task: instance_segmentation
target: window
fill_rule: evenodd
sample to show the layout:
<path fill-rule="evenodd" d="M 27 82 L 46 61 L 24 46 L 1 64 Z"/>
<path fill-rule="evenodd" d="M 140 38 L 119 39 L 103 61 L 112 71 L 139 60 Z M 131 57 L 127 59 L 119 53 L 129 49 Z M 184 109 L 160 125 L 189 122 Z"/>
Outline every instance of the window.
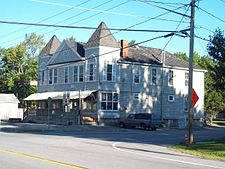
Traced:
<path fill-rule="evenodd" d="M 157 71 L 154 67 L 151 71 L 151 84 L 156 85 L 157 83 Z"/>
<path fill-rule="evenodd" d="M 44 84 L 45 74 L 45 72 L 43 71 L 41 71 L 41 84 Z"/>
<path fill-rule="evenodd" d="M 139 66 L 135 66 L 134 69 L 133 75 L 133 79 L 134 83 L 140 83 L 140 67 Z"/>
<path fill-rule="evenodd" d="M 54 79 L 53 77 L 54 81 L 54 84 L 57 83 L 57 69 L 55 69 L 57 68 L 53 69 L 54 73 Z"/>
<path fill-rule="evenodd" d="M 185 96 L 184 99 L 184 112 L 188 112 L 188 96 Z"/>
<path fill-rule="evenodd" d="M 78 66 L 74 66 L 74 82 L 78 82 Z"/>
<path fill-rule="evenodd" d="M 103 76 L 104 81 L 115 81 L 116 72 L 115 67 L 117 65 L 113 64 L 106 64 L 105 62 Z"/>
<path fill-rule="evenodd" d="M 174 102 L 174 95 L 168 95 L 168 101 L 170 102 Z"/>
<path fill-rule="evenodd" d="M 69 69 L 70 68 L 66 67 L 64 69 L 64 83 L 68 83 L 69 73 Z"/>
<path fill-rule="evenodd" d="M 81 65 L 79 67 L 79 81 L 82 82 L 84 81 L 84 67 L 85 66 Z"/>
<path fill-rule="evenodd" d="M 84 66 L 82 65 L 78 65 L 80 66 L 74 66 L 74 82 L 83 82 L 84 80 Z"/>
<path fill-rule="evenodd" d="M 133 93 L 133 99 L 135 100 L 139 100 L 139 93 Z"/>
<path fill-rule="evenodd" d="M 95 80 L 96 76 L 95 78 L 96 70 L 96 65 L 92 63 L 89 63 L 87 69 L 87 77 L 88 81 L 95 81 Z"/>
<path fill-rule="evenodd" d="M 185 86 L 188 86 L 189 77 L 189 73 L 187 72 L 185 72 Z"/>
<path fill-rule="evenodd" d="M 171 70 L 169 70 L 168 77 L 168 82 L 169 86 L 173 86 L 173 84 L 174 72 Z"/>
<path fill-rule="evenodd" d="M 53 83 L 52 79 L 53 81 L 53 70 L 51 68 L 49 71 L 49 84 L 52 84 Z"/>
<path fill-rule="evenodd" d="M 102 94 L 101 92 L 101 109 L 104 110 L 118 110 L 118 93 L 107 93 L 103 92 Z"/>

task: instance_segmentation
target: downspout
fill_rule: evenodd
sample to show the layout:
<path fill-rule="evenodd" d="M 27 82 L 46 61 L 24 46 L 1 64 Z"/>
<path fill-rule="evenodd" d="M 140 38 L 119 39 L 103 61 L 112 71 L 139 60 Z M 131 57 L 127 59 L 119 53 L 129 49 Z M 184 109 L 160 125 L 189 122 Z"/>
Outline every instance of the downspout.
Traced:
<path fill-rule="evenodd" d="M 163 49 L 162 54 L 161 61 L 162 65 L 161 74 L 161 92 L 160 90 L 161 94 L 161 121 L 163 121 L 163 93 L 164 79 L 164 72 L 165 58 L 165 49 Z"/>
<path fill-rule="evenodd" d="M 133 65 L 135 64 L 131 63 L 131 89 L 130 98 L 132 103 L 131 105 L 131 109 L 133 112 L 133 83 L 134 79 L 133 74 Z"/>

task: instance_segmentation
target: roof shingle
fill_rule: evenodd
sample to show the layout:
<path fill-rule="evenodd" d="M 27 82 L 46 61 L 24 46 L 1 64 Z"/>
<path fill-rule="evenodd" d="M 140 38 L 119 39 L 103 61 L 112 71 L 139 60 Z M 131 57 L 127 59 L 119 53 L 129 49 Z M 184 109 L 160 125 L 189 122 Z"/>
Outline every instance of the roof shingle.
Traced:
<path fill-rule="evenodd" d="M 113 47 L 117 48 L 119 47 L 117 42 L 115 38 L 104 22 L 101 22 L 97 29 L 95 31 L 92 35 L 88 41 L 86 45 L 87 48 L 101 46 Z"/>

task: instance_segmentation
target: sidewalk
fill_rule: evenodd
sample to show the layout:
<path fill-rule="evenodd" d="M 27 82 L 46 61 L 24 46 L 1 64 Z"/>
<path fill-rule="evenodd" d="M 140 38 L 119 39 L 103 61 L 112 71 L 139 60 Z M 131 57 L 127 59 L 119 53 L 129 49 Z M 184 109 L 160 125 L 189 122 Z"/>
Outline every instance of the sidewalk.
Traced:
<path fill-rule="evenodd" d="M 0 130 L 4 132 L 45 132 L 77 132 L 75 131 L 84 132 L 112 132 L 125 131 L 129 131 L 129 129 L 124 129 L 117 127 L 107 126 L 103 126 L 85 125 L 73 125 L 69 126 L 57 125 L 52 125 L 32 123 L 17 123 L 1 122 L 0 126 Z"/>

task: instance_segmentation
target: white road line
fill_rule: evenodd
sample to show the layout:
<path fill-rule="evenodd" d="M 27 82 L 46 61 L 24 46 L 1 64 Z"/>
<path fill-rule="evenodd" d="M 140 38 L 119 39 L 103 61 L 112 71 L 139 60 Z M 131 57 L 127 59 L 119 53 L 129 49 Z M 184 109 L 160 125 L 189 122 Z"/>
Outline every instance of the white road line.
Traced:
<path fill-rule="evenodd" d="M 167 158 L 161 157 L 154 155 L 140 153 L 132 151 L 127 150 L 120 148 L 117 147 L 117 145 L 121 142 L 116 142 L 112 144 L 112 147 L 117 150 L 120 151 L 133 154 L 149 157 L 157 159 L 165 160 L 170 161 L 177 162 L 185 164 L 189 164 L 192 165 L 205 167 L 217 169 L 225 169 L 224 167 L 215 166 L 204 164 L 191 162 L 179 160 Z"/>

